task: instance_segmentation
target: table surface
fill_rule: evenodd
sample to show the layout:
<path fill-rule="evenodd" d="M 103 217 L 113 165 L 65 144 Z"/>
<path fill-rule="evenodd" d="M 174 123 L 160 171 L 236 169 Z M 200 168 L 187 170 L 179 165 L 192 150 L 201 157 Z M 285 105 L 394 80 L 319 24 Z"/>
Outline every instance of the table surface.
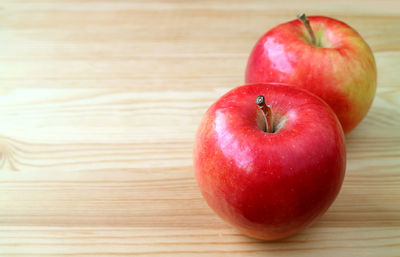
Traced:
<path fill-rule="evenodd" d="M 281 256 L 400 256 L 400 1 L 331 1 L 327 4 L 317 0 L 289 1 L 157 1 L 5 0 L 0 3 L 0 216 L 0 256 Z M 346 177 L 340 194 L 328 212 L 310 228 L 298 235 L 279 242 L 267 243 L 247 238 L 225 223 L 211 211 L 199 193 L 193 174 L 192 147 L 195 131 L 202 115 L 208 106 L 226 91 L 243 83 L 246 61 L 253 44 L 263 33 L 277 24 L 293 19 L 299 11 L 341 19 L 357 29 L 374 51 L 378 69 L 378 88 L 376 98 L 368 115 L 356 129 L 346 136 L 348 161 Z"/>

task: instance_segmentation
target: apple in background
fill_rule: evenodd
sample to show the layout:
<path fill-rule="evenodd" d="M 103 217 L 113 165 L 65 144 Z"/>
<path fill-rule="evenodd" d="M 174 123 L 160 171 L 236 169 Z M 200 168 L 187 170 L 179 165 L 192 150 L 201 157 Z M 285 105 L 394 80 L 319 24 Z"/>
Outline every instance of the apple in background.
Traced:
<path fill-rule="evenodd" d="M 369 46 L 357 32 L 345 23 L 328 17 L 316 16 L 307 18 L 304 14 L 300 14 L 297 19 L 277 26 L 261 37 L 254 47 L 248 60 L 245 78 L 246 83 L 269 82 L 287 83 L 314 93 L 328 103 L 339 118 L 345 134 L 355 128 L 367 113 L 372 103 L 376 91 L 377 75 L 376 66 L 373 54 Z"/>
<path fill-rule="evenodd" d="M 326 103 L 319 98 L 305 91 L 291 86 L 268 84 L 253 84 L 235 88 L 223 96 L 209 108 L 203 117 L 196 135 L 193 154 L 195 176 L 202 194 L 209 205 L 217 214 L 244 234 L 256 238 L 267 240 L 275 240 L 290 236 L 304 229 L 325 212 L 335 199 L 341 187 L 345 171 L 346 160 L 344 134 L 336 116 Z"/>

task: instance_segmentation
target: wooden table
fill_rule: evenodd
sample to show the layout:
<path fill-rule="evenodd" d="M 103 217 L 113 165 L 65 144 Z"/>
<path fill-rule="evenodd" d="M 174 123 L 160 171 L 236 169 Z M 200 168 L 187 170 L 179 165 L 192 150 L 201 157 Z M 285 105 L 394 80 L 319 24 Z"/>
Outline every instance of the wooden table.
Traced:
<path fill-rule="evenodd" d="M 0 163 L 0 256 L 216 256 L 400 256 L 400 1 L 388 1 L 295 1 L 157 1 L 5 0 L 0 2 Z M 370 112 L 359 127 L 346 136 L 348 155 L 348 168 L 342 191 L 330 210 L 310 228 L 297 236 L 276 243 L 266 243 L 245 237 L 218 218 L 208 207 L 199 192 L 193 175 L 192 160 L 192 142 L 201 116 L 209 105 L 230 88 L 242 84 L 247 57 L 254 43 L 263 33 L 277 24 L 293 19 L 299 11 L 335 17 L 349 23 L 360 32 L 375 52 L 378 70 L 378 92 Z"/>

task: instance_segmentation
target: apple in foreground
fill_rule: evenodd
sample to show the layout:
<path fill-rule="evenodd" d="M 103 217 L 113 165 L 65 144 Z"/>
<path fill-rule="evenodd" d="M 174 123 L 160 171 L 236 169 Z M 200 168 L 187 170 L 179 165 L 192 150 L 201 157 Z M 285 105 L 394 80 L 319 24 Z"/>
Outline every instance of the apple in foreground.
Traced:
<path fill-rule="evenodd" d="M 248 60 L 245 78 L 246 83 L 269 82 L 287 83 L 314 93 L 321 98 L 332 107 L 342 125 L 345 134 L 355 128 L 367 113 L 371 105 L 376 92 L 377 76 L 376 66 L 373 54 L 369 46 L 357 32 L 345 23 L 328 17 L 316 16 L 307 18 L 304 14 L 299 14 L 298 19 L 276 26 L 261 37 L 254 47 Z"/>
<path fill-rule="evenodd" d="M 196 135 L 193 154 L 195 176 L 202 194 L 209 205 L 218 215 L 246 235 L 263 240 L 277 240 L 293 235 L 304 229 L 327 210 L 336 197 L 341 187 L 345 172 L 346 160 L 344 134 L 336 116 L 327 104 L 311 93 L 290 86 L 269 84 L 252 84 L 235 88 L 224 95 L 208 109 L 202 119 Z"/>

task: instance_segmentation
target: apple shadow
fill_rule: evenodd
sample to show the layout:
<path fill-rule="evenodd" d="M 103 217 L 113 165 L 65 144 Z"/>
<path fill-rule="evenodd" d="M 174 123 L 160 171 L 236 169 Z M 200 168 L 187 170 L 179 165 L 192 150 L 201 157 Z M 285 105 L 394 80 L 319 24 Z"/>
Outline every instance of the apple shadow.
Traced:
<path fill-rule="evenodd" d="M 311 227 L 348 227 L 363 228 L 396 226 L 400 226 L 400 205 L 396 204 L 400 199 L 398 188 L 398 175 L 400 171 L 400 135 L 398 131 L 400 130 L 400 111 L 378 106 L 371 109 L 368 114 L 359 126 L 345 136 L 346 141 L 347 161 L 346 173 L 340 193 L 333 204 L 323 216 L 314 223 Z"/>
<path fill-rule="evenodd" d="M 309 227 L 300 233 L 285 239 L 268 242 L 250 238 L 244 235 L 239 241 L 244 241 L 241 250 L 258 254 L 262 256 L 282 256 L 294 254 L 298 254 L 302 256 L 309 256 L 311 250 L 315 256 L 328 256 L 326 252 L 335 248 L 335 253 L 342 253 L 337 255 L 328 255 L 331 256 L 347 256 L 351 250 L 358 256 L 366 256 L 370 250 L 371 239 L 377 239 L 378 244 L 382 237 L 382 230 L 392 229 L 394 231 L 400 227 L 400 212 L 398 207 L 384 201 L 378 197 L 371 198 L 364 190 L 359 191 L 350 185 L 346 185 L 346 180 L 342 189 L 338 197 L 334 203 L 323 216 L 318 219 Z M 390 189 L 386 189 L 382 186 L 380 193 L 388 196 L 392 193 Z M 386 249 L 382 247 L 382 252 Z"/>

